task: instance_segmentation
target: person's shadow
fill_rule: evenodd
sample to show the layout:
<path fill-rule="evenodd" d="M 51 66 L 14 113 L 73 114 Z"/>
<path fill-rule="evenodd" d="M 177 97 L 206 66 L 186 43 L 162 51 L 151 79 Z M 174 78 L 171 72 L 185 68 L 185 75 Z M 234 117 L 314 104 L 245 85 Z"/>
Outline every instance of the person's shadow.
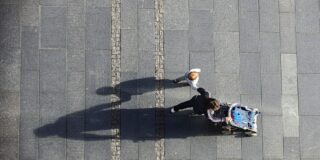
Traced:
<path fill-rule="evenodd" d="M 84 140 L 88 141 L 93 140 L 111 139 L 113 137 L 111 133 L 112 125 L 112 116 L 111 103 L 107 103 L 91 107 L 87 109 L 68 114 L 59 118 L 53 123 L 42 126 L 34 130 L 35 135 L 40 138 L 55 136 L 61 137 L 69 139 Z M 144 140 L 154 140 L 155 138 L 156 123 L 155 116 L 156 112 L 155 108 L 137 108 L 133 109 L 120 109 L 121 139 L 127 139 L 135 141 Z M 165 138 L 184 138 L 192 136 L 207 135 L 214 135 L 221 134 L 220 129 L 215 126 L 209 124 L 203 116 L 193 116 L 190 111 L 184 111 L 177 114 L 171 115 L 167 109 L 165 111 Z M 184 83 L 180 84 L 173 84 L 171 80 L 166 79 L 161 81 L 156 80 L 154 77 L 131 80 L 120 83 L 116 88 L 120 87 L 121 99 L 116 103 L 120 104 L 130 100 L 133 95 L 140 95 L 147 92 L 154 91 L 156 83 L 163 83 L 166 89 L 172 88 L 184 87 L 188 85 Z M 101 87 L 95 92 L 99 95 L 110 95 L 114 92 L 112 87 Z"/>

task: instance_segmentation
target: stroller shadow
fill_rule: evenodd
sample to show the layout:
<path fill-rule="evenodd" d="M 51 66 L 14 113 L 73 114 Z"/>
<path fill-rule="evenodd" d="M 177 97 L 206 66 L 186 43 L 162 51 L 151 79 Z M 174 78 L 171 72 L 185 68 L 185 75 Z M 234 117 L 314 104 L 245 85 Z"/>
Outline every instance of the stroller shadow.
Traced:
<path fill-rule="evenodd" d="M 52 137 L 60 137 L 70 139 L 88 141 L 111 139 L 113 136 L 111 132 L 112 128 L 112 116 L 111 103 L 108 103 L 95 106 L 60 117 L 53 123 L 47 124 L 34 130 L 34 134 L 39 138 Z M 171 138 L 184 138 L 198 136 L 204 136 L 221 135 L 221 128 L 212 124 L 203 116 L 194 116 L 190 110 L 180 112 L 173 115 L 169 113 L 169 109 L 159 109 L 158 112 L 164 112 L 164 129 L 163 133 L 166 139 Z M 136 108 L 134 109 L 120 109 L 120 138 L 134 141 L 155 140 L 156 136 L 155 130 L 156 130 L 156 108 Z M 171 88 L 185 87 L 188 84 L 172 84 L 171 80 L 166 79 L 160 82 L 153 77 L 149 77 L 147 78 L 131 80 L 120 83 L 116 88 L 120 87 L 121 99 L 118 103 L 120 104 L 127 101 L 130 101 L 132 96 L 136 95 L 140 95 L 144 93 L 154 91 L 156 83 L 165 83 L 166 89 Z M 96 90 L 97 95 L 110 95 L 114 92 L 112 87 L 103 87 Z"/>

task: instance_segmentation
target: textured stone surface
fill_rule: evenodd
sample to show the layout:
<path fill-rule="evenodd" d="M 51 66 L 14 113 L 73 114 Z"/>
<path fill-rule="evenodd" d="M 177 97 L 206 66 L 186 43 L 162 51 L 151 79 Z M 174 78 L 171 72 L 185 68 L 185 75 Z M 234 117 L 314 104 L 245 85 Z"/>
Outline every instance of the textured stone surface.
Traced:
<path fill-rule="evenodd" d="M 318 17 L 319 7 L 319 1 L 315 0 L 302 0 L 300 1 L 295 1 L 296 11 L 296 31 L 299 32 L 308 32 L 315 33 L 319 32 L 319 21 Z"/>
<path fill-rule="evenodd" d="M 240 76 L 240 93 L 243 94 L 260 94 L 261 92 L 261 86 L 260 67 L 260 58 L 259 54 L 253 53 L 241 53 L 240 56 L 240 72 L 239 70 Z"/>
<path fill-rule="evenodd" d="M 279 74 L 266 74 L 261 77 L 262 79 L 262 104 L 261 111 L 266 115 L 281 115 L 281 78 Z"/>
<path fill-rule="evenodd" d="M 300 142 L 299 138 L 295 137 L 287 137 L 289 138 L 284 138 L 284 158 L 285 160 L 289 159 L 296 160 L 300 159 Z"/>
<path fill-rule="evenodd" d="M 214 23 L 214 27 L 213 27 L 215 32 L 234 32 L 239 31 L 238 14 L 238 0 L 214 0 L 214 20 L 213 18 Z"/>
<path fill-rule="evenodd" d="M 320 120 L 318 116 L 300 116 L 300 134 L 301 132 L 300 139 L 300 147 L 301 155 L 300 153 L 301 158 L 309 159 L 307 158 L 314 159 L 318 159 L 320 156 L 319 152 L 316 151 L 319 150 L 320 147 L 318 142 L 319 140 L 319 120 Z"/>
<path fill-rule="evenodd" d="M 164 17 L 166 17 L 164 20 L 164 29 L 167 30 L 187 30 L 189 25 L 189 18 L 188 5 L 188 1 L 182 0 L 170 1 L 172 0 L 163 0 L 164 8 L 163 7 L 164 13 Z"/>
<path fill-rule="evenodd" d="M 240 41 L 240 52 L 258 52 L 259 50 L 259 25 L 259 12 L 246 12 L 242 11 L 244 12 L 240 12 L 239 19 Z"/>
<path fill-rule="evenodd" d="M 320 93 L 319 87 L 320 89 L 320 84 L 318 83 L 320 79 L 320 76 L 317 74 L 298 74 L 298 79 L 299 85 L 298 83 L 299 97 L 299 114 L 302 115 L 319 115 L 320 113 L 316 108 L 318 107 L 318 102 L 320 101 L 318 96 Z"/>
<path fill-rule="evenodd" d="M 259 0 L 260 12 L 260 31 L 263 32 L 279 32 L 279 0 L 261 0 L 260 2 Z"/>
<path fill-rule="evenodd" d="M 262 126 L 264 127 L 263 132 L 263 154 L 264 158 L 268 158 L 273 159 L 271 158 L 278 159 L 276 158 L 281 159 L 283 158 L 283 131 L 282 118 L 279 116 L 270 116 L 264 115 L 262 118 Z"/>

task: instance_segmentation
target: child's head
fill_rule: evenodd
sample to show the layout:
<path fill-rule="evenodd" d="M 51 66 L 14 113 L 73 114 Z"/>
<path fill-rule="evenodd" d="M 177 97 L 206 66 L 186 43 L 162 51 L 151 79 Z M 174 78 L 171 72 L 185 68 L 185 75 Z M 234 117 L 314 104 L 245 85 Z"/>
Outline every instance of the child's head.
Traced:
<path fill-rule="evenodd" d="M 194 80 L 198 78 L 199 74 L 198 72 L 190 72 L 188 75 L 188 79 L 190 80 Z"/>
<path fill-rule="evenodd" d="M 220 109 L 220 102 L 216 99 L 212 98 L 210 101 L 210 107 L 208 108 L 214 109 L 212 110 L 216 111 Z"/>

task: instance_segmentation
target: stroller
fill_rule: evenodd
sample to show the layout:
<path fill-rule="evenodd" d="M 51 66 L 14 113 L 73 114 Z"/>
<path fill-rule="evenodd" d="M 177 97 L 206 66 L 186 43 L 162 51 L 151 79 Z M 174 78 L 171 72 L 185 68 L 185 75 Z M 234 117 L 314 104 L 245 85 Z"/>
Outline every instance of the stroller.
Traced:
<path fill-rule="evenodd" d="M 237 103 L 235 103 L 231 105 L 228 112 L 228 116 L 232 118 L 231 119 L 229 123 L 225 126 L 224 127 L 222 133 L 225 134 L 232 134 L 237 131 L 244 132 L 245 135 L 248 136 L 257 136 L 257 118 L 259 114 L 261 114 L 257 108 L 250 108 L 247 106 L 243 106 Z"/>

